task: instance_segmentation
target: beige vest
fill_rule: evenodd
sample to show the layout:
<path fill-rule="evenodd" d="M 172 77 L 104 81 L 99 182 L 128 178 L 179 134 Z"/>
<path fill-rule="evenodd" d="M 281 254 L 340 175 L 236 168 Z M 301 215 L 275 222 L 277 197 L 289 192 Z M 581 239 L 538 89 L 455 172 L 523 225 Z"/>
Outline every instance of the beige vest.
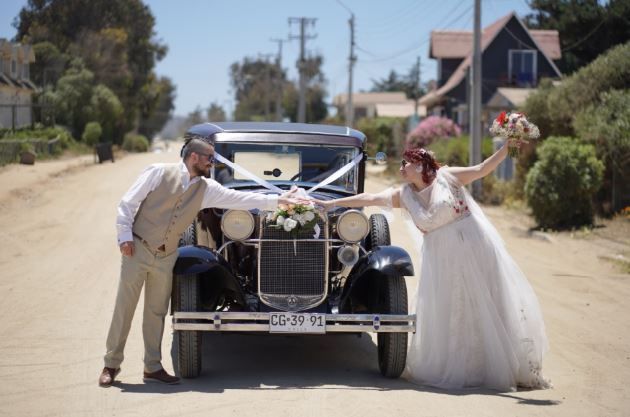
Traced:
<path fill-rule="evenodd" d="M 181 179 L 181 172 L 179 164 L 166 164 L 161 182 L 155 190 L 149 193 L 141 205 L 136 215 L 133 226 L 133 233 L 146 241 L 151 248 L 157 249 L 164 244 L 166 254 L 170 254 L 177 249 L 179 240 L 182 234 L 192 222 L 200 209 L 204 194 L 207 187 L 206 182 L 202 180 L 197 182 L 184 191 Z"/>

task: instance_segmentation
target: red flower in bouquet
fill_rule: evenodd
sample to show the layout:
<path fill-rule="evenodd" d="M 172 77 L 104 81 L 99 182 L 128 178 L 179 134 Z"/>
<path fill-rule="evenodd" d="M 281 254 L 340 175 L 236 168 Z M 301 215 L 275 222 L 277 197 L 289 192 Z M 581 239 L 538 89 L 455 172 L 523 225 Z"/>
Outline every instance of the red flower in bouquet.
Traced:
<path fill-rule="evenodd" d="M 500 125 L 504 125 L 507 121 L 508 120 L 507 113 L 504 111 L 502 111 L 496 119 L 496 122 Z"/>

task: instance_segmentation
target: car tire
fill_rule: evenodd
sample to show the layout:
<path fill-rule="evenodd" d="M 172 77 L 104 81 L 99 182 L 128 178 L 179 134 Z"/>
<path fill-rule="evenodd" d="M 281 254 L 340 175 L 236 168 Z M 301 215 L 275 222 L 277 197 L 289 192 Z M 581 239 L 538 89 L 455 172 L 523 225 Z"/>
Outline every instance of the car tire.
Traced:
<path fill-rule="evenodd" d="M 391 378 L 398 378 L 405 369 L 407 350 L 407 333 L 402 333 L 378 333 L 377 337 L 378 353 L 378 361 L 380 372 L 385 376 Z M 408 314 L 406 284 L 403 276 L 378 276 L 376 284 L 378 295 L 378 300 L 376 304 L 377 312 L 384 314 Z M 369 217 L 370 230 L 365 243 L 366 250 L 370 251 L 377 246 L 391 246 L 391 241 L 388 222 L 385 216 L 381 214 L 374 214 Z"/>
<path fill-rule="evenodd" d="M 177 330 L 175 333 L 175 341 L 177 348 L 177 357 L 179 376 L 186 378 L 194 378 L 200 375 L 202 362 L 202 331 Z M 174 294 L 173 299 L 174 307 L 174 311 L 189 312 L 194 312 L 199 311 L 200 303 L 200 285 L 198 276 L 194 274 L 176 275 L 174 282 Z M 195 222 L 193 222 L 182 236 L 180 242 L 180 246 L 193 245 L 197 243 L 196 228 Z"/>
<path fill-rule="evenodd" d="M 365 248 L 368 252 L 377 246 L 387 246 L 391 245 L 391 241 L 388 222 L 384 215 L 380 214 L 372 214 L 369 219 L 370 230 L 365 239 Z"/>
<path fill-rule="evenodd" d="M 377 333 L 378 357 L 378 362 L 380 371 L 385 377 L 394 378 L 398 378 L 405 369 L 407 353 L 407 345 L 408 335 L 405 331 L 400 333 Z M 406 284 L 403 276 L 385 276 L 380 278 L 379 287 L 379 311 L 383 314 L 408 314 Z"/>

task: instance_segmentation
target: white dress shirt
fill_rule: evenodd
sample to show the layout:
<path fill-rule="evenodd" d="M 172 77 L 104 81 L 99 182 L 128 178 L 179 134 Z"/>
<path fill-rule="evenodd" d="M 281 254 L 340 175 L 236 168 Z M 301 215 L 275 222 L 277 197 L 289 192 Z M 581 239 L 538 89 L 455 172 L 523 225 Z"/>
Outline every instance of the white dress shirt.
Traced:
<path fill-rule="evenodd" d="M 180 161 L 179 165 L 181 174 L 182 193 L 186 191 L 189 187 L 199 181 L 206 181 L 207 185 L 199 210 L 209 207 L 240 209 L 248 209 L 257 208 L 270 211 L 277 209 L 278 195 L 267 195 L 249 192 L 242 192 L 226 188 L 214 180 L 197 176 L 191 180 L 189 171 L 184 163 Z M 148 194 L 153 191 L 160 185 L 164 171 L 164 164 L 153 164 L 146 168 L 122 198 L 118 206 L 117 215 L 117 225 L 118 244 L 133 240 L 132 232 L 133 222 L 137 211 Z"/>

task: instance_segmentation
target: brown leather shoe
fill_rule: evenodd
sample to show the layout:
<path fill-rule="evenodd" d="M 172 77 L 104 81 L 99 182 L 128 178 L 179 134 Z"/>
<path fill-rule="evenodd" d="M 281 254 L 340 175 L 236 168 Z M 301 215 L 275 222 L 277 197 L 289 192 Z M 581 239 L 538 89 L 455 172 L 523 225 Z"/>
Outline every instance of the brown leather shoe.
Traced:
<path fill-rule="evenodd" d="M 115 377 L 119 374 L 121 369 L 119 368 L 111 368 L 105 367 L 102 372 L 99 378 L 99 385 L 102 387 L 110 387 L 113 383 L 115 379 Z"/>
<path fill-rule="evenodd" d="M 180 378 L 168 374 L 164 369 L 160 369 L 160 370 L 152 373 L 144 372 L 143 380 L 145 383 L 150 382 L 157 382 L 171 385 L 173 384 L 177 384 L 180 382 Z"/>

